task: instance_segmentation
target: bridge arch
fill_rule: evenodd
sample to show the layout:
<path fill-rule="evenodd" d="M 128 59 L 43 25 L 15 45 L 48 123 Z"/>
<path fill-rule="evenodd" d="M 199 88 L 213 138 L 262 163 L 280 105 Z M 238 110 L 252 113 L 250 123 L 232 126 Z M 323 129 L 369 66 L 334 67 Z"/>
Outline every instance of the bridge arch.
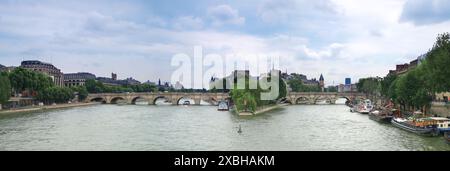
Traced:
<path fill-rule="evenodd" d="M 325 103 L 329 104 L 333 103 L 333 101 L 331 97 L 323 96 L 318 96 L 314 98 L 314 104 L 317 104 L 322 101 L 325 101 Z"/>
<path fill-rule="evenodd" d="M 172 103 L 171 99 L 169 97 L 165 96 L 156 96 L 154 99 L 153 97 L 152 104 L 155 104 L 156 106 L 156 102 L 161 99 L 163 99 L 167 102 L 168 102 Z"/>
<path fill-rule="evenodd" d="M 126 99 L 122 97 L 113 97 L 112 99 L 111 97 L 110 104 L 118 104 L 116 103 L 120 100 L 122 100 L 126 101 Z"/>
<path fill-rule="evenodd" d="M 147 98 L 140 96 L 135 96 L 137 97 L 133 97 L 131 100 L 131 104 L 136 105 L 136 102 L 139 100 L 144 100 L 148 103 L 149 102 L 148 98 Z"/>
<path fill-rule="evenodd" d="M 310 98 L 309 98 L 305 96 L 301 96 L 297 98 L 296 98 L 294 102 L 292 103 L 295 104 L 309 104 L 310 102 Z"/>
<path fill-rule="evenodd" d="M 100 102 L 105 104 L 106 103 L 107 103 L 106 99 L 102 97 L 92 97 L 94 98 L 90 98 L 89 101 L 90 102 Z"/>
<path fill-rule="evenodd" d="M 193 106 L 193 102 L 195 105 L 195 99 L 191 97 L 187 96 L 183 96 L 179 98 L 176 100 L 176 105 L 179 105 L 182 99 L 183 100 L 184 98 L 185 101 L 189 101 L 191 106 L 192 104 Z"/>

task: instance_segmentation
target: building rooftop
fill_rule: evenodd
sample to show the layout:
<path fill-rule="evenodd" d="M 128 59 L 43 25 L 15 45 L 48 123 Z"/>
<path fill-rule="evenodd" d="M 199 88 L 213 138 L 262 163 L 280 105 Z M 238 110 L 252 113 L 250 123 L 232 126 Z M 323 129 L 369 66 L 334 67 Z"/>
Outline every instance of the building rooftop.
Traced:
<path fill-rule="evenodd" d="M 52 69 L 59 70 L 59 69 L 52 64 L 44 62 L 43 62 L 36 60 L 28 60 L 26 61 L 22 61 L 21 64 L 22 67 L 26 67 L 32 65 L 38 65 L 45 66 Z"/>
<path fill-rule="evenodd" d="M 65 80 L 74 79 L 96 79 L 96 76 L 94 74 L 86 72 L 80 72 L 76 73 L 70 73 L 64 74 L 64 78 Z"/>

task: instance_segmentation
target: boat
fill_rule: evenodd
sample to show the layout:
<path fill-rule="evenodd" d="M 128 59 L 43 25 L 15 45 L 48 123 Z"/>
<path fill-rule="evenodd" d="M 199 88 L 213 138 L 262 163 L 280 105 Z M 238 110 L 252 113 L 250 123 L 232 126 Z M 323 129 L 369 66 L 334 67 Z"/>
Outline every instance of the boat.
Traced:
<path fill-rule="evenodd" d="M 184 100 L 183 105 L 190 105 L 190 101 L 185 101 Z"/>
<path fill-rule="evenodd" d="M 393 119 L 392 117 L 391 123 L 395 126 L 404 130 L 420 135 L 424 135 L 435 136 L 439 135 L 439 132 L 434 121 L 428 118 L 409 119 L 401 118 L 394 117 Z"/>
<path fill-rule="evenodd" d="M 358 108 L 357 106 L 357 112 L 363 114 L 368 114 L 372 111 L 373 107 L 372 102 L 368 99 L 363 101 L 358 105 L 357 104 Z"/>
<path fill-rule="evenodd" d="M 442 117 L 432 117 L 428 118 L 432 120 L 435 121 L 435 124 L 439 132 L 439 134 L 443 134 L 449 132 L 450 132 L 450 119 Z"/>
<path fill-rule="evenodd" d="M 229 105 L 227 101 L 220 101 L 218 104 L 218 111 L 229 111 Z"/>
<path fill-rule="evenodd" d="M 393 117 L 392 114 L 392 112 L 390 112 L 387 110 L 376 110 L 369 113 L 369 118 L 372 120 L 383 123 L 390 123 Z"/>

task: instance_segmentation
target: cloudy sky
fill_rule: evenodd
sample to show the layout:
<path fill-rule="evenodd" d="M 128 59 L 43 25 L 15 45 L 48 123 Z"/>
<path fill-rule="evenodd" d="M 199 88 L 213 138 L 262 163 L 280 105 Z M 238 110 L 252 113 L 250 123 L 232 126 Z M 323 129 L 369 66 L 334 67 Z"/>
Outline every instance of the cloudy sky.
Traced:
<path fill-rule="evenodd" d="M 243 1 L 171 0 L 164 1 L 134 0 L 125 1 L 113 0 L 0 0 L 0 65 L 17 66 L 23 60 L 35 59 L 53 63 L 65 73 L 82 71 L 91 72 L 99 76 L 109 76 L 111 72 L 117 72 L 120 78 L 133 77 L 141 81 L 162 79 L 169 80 L 175 67 L 170 66 L 171 57 L 178 53 L 193 54 L 194 46 L 202 46 L 204 54 L 213 53 L 223 55 L 231 53 L 247 53 L 276 55 L 281 57 L 280 69 L 284 71 L 304 73 L 313 79 L 323 73 L 327 84 L 343 83 L 345 77 L 350 77 L 354 80 L 367 76 L 383 76 L 398 63 L 405 63 L 424 53 L 432 46 L 437 35 L 441 33 L 450 31 L 450 0 L 247 0 Z"/>

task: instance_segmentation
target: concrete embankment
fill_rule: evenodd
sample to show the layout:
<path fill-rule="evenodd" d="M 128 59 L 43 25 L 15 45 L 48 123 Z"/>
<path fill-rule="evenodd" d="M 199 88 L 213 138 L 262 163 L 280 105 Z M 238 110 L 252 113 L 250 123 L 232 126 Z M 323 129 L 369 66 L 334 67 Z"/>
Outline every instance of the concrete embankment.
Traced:
<path fill-rule="evenodd" d="M 75 107 L 89 106 L 98 104 L 100 103 L 72 103 L 70 104 L 62 104 L 43 106 L 37 106 L 28 108 L 24 108 L 7 110 L 0 110 L 0 114 L 11 114 L 20 113 L 33 112 L 46 110 L 57 109 L 61 109 Z"/>
<path fill-rule="evenodd" d="M 437 115 L 443 117 L 450 117 L 450 105 L 445 103 L 433 103 L 431 106 L 431 112 L 433 115 Z"/>
<path fill-rule="evenodd" d="M 254 112 L 238 112 L 236 113 L 240 116 L 250 116 L 262 114 L 273 110 L 278 109 L 285 106 L 288 106 L 288 104 L 276 104 L 278 105 L 268 106 L 261 108 Z"/>

